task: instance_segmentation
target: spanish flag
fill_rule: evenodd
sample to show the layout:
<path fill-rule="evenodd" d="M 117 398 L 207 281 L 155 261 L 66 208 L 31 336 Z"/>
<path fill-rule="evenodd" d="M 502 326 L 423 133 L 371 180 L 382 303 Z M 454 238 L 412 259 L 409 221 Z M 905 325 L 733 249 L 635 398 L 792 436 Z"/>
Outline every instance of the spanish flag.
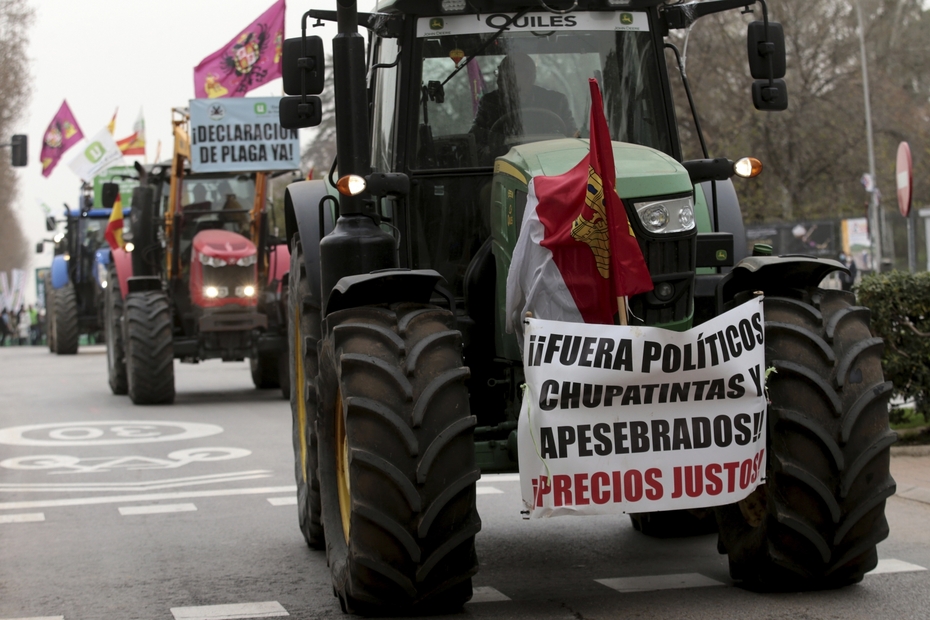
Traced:
<path fill-rule="evenodd" d="M 507 282 L 507 331 L 516 329 L 522 339 L 522 318 L 528 312 L 541 319 L 600 324 L 611 324 L 620 307 L 617 300 L 652 290 L 653 285 L 649 270 L 629 222 L 625 206 L 615 191 L 616 173 L 612 144 L 597 81 L 589 80 L 592 103 L 591 110 L 589 152 L 574 168 L 559 176 L 538 176 L 530 180 L 522 228 L 514 251 Z"/>
<path fill-rule="evenodd" d="M 123 226 L 124 222 L 122 204 L 120 195 L 118 193 L 105 231 L 105 238 L 112 250 L 125 248 L 125 242 L 123 238 Z"/>

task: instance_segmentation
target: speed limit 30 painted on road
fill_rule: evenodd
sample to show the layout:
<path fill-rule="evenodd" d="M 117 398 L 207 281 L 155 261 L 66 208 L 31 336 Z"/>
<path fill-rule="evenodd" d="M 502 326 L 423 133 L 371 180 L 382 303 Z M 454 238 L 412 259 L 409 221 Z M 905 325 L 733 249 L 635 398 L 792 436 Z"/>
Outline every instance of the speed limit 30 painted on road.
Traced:
<path fill-rule="evenodd" d="M 194 439 L 216 435 L 223 432 L 222 427 L 213 424 L 157 421 L 104 421 L 96 420 L 85 422 L 53 423 L 12 427 L 0 429 L 0 444 L 20 446 L 95 446 L 141 444 Z"/>

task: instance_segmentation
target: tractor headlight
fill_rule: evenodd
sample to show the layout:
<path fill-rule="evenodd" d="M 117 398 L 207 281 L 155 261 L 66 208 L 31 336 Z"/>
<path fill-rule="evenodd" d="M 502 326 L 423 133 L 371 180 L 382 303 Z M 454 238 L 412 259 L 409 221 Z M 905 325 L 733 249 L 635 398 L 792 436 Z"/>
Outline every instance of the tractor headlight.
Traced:
<path fill-rule="evenodd" d="M 221 286 L 206 286 L 203 290 L 204 296 L 210 299 L 224 298 L 228 296 L 228 288 Z"/>
<path fill-rule="evenodd" d="M 634 203 L 634 207 L 643 226 L 651 233 L 672 233 L 681 232 L 693 229 L 695 225 L 694 218 L 694 206 L 692 196 L 687 197 Z"/>
<path fill-rule="evenodd" d="M 253 285 L 237 286 L 235 290 L 236 297 L 246 297 L 250 298 L 255 296 L 256 290 Z"/>
<path fill-rule="evenodd" d="M 199 257 L 200 262 L 204 265 L 217 268 L 223 267 L 227 264 L 225 260 L 217 257 L 208 256 L 208 255 L 201 253 Z"/>
<path fill-rule="evenodd" d="M 108 284 L 107 270 L 106 266 L 100 263 L 96 263 L 97 279 L 101 287 L 105 289 Z"/>
<path fill-rule="evenodd" d="M 251 266 L 257 262 L 257 256 L 254 254 L 248 256 L 242 257 L 237 260 L 235 264 L 239 266 Z"/>

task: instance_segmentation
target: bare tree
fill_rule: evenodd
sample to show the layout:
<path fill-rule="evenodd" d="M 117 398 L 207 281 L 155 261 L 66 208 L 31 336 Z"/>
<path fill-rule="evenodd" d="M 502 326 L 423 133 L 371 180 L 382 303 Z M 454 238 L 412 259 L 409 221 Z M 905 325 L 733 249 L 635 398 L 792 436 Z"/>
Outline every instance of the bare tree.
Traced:
<path fill-rule="evenodd" d="M 26 104 L 29 94 L 28 60 L 26 54 L 28 28 L 32 21 L 33 13 L 25 0 L 0 0 L 0 55 L 0 142 L 7 143 L 16 129 L 15 124 Z M 28 262 L 28 243 L 12 208 L 17 192 L 17 178 L 10 166 L 9 153 L 5 152 L 0 158 L 0 271 L 23 267 Z"/>
<path fill-rule="evenodd" d="M 336 156 L 336 135 L 334 89 L 333 81 L 332 58 L 327 56 L 325 63 L 327 68 L 325 79 L 324 88 L 320 96 L 322 103 L 322 123 L 314 129 L 314 135 L 311 141 L 302 152 L 301 163 L 306 167 L 307 171 L 312 170 L 314 178 L 323 178 L 329 171 Z"/>

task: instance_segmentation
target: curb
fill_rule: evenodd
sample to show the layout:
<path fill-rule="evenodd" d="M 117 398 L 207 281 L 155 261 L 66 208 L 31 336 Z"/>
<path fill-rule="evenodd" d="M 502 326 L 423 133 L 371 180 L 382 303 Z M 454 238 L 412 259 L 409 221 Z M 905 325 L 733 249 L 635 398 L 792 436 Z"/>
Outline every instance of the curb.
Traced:
<path fill-rule="evenodd" d="M 906 456 L 911 457 L 926 456 L 930 456 L 930 445 L 918 445 L 916 446 L 891 446 L 890 451 L 892 456 Z"/>

